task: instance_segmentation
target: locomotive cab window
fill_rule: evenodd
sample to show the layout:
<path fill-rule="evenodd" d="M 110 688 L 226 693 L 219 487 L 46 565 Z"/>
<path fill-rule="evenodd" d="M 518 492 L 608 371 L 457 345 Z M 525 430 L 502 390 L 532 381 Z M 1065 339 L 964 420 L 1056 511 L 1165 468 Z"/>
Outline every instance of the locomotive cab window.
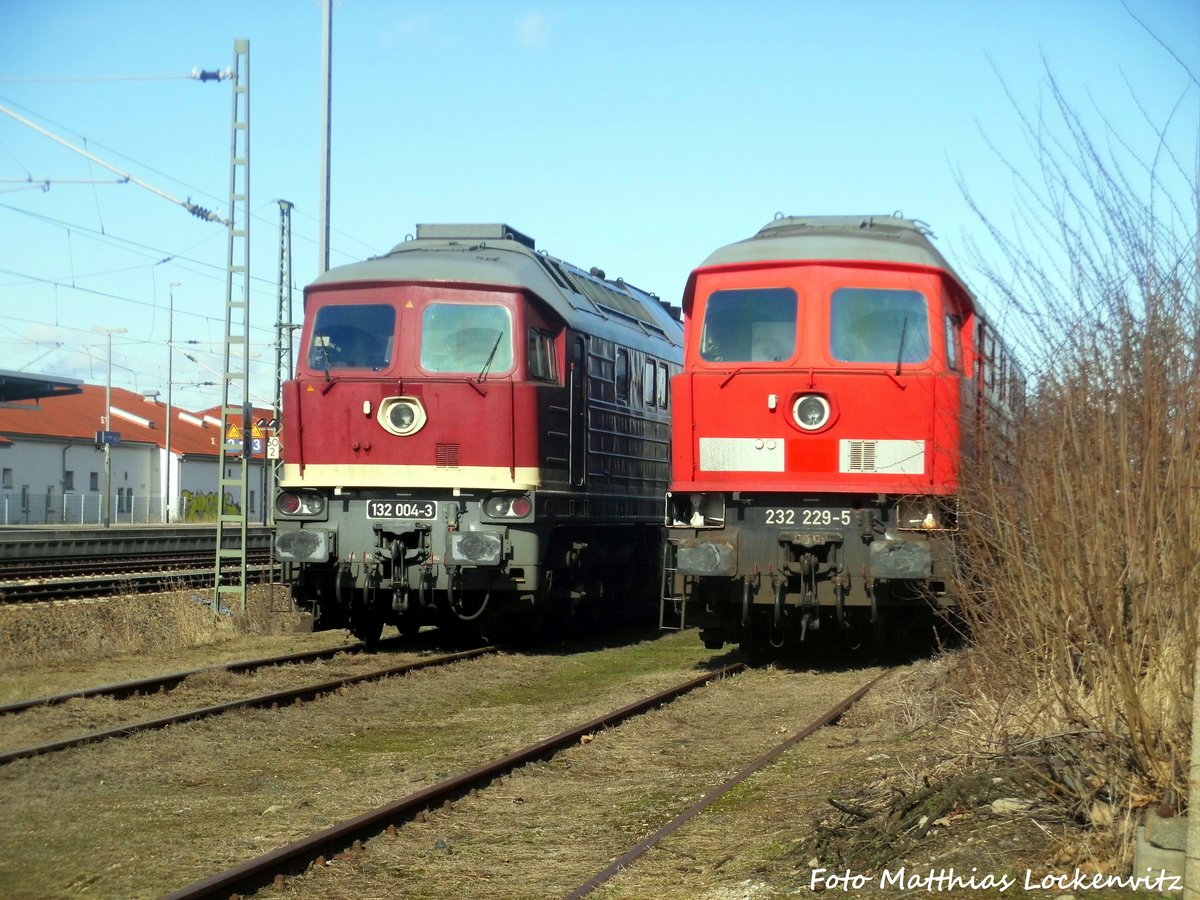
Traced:
<path fill-rule="evenodd" d="M 502 373 L 512 369 L 513 351 L 511 316 L 506 307 L 490 304 L 471 304 L 431 303 L 424 309 L 420 347 L 420 364 L 423 369 L 430 372 L 466 373 L 482 377 L 488 373 Z"/>
<path fill-rule="evenodd" d="M 796 351 L 797 296 L 794 290 L 786 288 L 719 290 L 710 295 L 706 303 L 700 349 L 700 359 L 712 362 L 778 362 L 790 359 Z"/>
<path fill-rule="evenodd" d="M 929 324 L 926 299 L 919 291 L 865 288 L 840 288 L 832 294 L 830 320 L 830 347 L 832 356 L 841 362 L 898 364 L 925 362 L 930 356 Z"/>
<path fill-rule="evenodd" d="M 312 369 L 325 371 L 342 368 L 364 368 L 379 370 L 390 366 L 395 325 L 395 310 L 390 305 L 327 305 L 317 311 L 307 358 L 308 366 Z"/>

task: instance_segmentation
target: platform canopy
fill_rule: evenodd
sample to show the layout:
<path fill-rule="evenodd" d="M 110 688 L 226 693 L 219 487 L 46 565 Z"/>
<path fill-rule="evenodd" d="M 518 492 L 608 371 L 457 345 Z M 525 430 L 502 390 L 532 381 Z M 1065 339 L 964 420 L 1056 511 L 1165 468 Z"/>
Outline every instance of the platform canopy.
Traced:
<path fill-rule="evenodd" d="M 56 396 L 82 393 L 83 382 L 77 379 L 61 378 L 53 378 L 35 374 L 4 370 L 0 370 L 0 402 L 10 402 Z"/>

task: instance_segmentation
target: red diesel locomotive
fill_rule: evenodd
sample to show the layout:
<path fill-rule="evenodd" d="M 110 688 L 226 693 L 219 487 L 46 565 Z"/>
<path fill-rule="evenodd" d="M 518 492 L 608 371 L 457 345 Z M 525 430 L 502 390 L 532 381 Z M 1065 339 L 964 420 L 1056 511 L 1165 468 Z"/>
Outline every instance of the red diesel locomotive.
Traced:
<path fill-rule="evenodd" d="M 652 605 L 658 584 L 669 461 L 668 378 L 680 368 L 683 326 L 660 299 L 594 269 L 588 272 L 536 251 L 533 240 L 504 225 L 418 225 L 416 237 L 378 258 L 329 270 L 307 288 L 298 375 L 284 387 L 282 474 L 276 500 L 276 556 L 292 568 L 294 598 L 315 613 L 318 628 L 346 627 L 363 640 L 374 641 L 388 622 L 409 633 L 424 624 L 479 622 L 489 635 L 550 610 L 571 612 L 580 603 L 613 604 L 635 593 Z"/>
<path fill-rule="evenodd" d="M 664 578 L 664 609 L 699 627 L 707 647 L 739 642 L 751 654 L 819 630 L 841 632 L 852 641 L 920 621 L 954 604 L 946 589 L 956 566 L 950 537 L 957 527 L 956 496 L 964 469 L 1023 397 L 1024 381 L 971 295 L 917 221 L 883 217 L 780 217 L 746 240 L 718 249 L 693 272 L 684 292 L 685 352 L 683 372 L 673 380 L 673 454 Z"/>

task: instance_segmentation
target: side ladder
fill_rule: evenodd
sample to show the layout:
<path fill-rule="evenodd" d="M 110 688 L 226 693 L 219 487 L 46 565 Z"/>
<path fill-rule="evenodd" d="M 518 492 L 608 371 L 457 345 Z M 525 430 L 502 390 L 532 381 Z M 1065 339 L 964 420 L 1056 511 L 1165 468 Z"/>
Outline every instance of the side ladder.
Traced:
<path fill-rule="evenodd" d="M 687 627 L 686 618 L 686 608 L 688 595 L 692 580 L 690 576 L 679 576 L 676 566 L 677 542 L 668 538 L 664 547 L 663 569 L 660 593 L 660 607 L 659 626 L 660 630 L 683 630 Z"/>

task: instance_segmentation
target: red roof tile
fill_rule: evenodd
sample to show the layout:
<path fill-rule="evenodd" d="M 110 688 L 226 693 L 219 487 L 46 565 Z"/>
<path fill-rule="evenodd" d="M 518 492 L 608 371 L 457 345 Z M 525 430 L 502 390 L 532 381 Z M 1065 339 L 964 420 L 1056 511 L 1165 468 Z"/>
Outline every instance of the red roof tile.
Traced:
<path fill-rule="evenodd" d="M 0 407 L 0 443 L 19 437 L 43 437 L 94 440 L 96 432 L 104 430 L 105 387 L 84 384 L 80 394 L 47 398 L 35 404 Z M 123 443 L 139 443 L 166 446 L 166 404 L 114 386 L 111 390 L 112 424 L 109 430 L 118 432 Z M 198 414 L 172 406 L 171 442 L 174 453 L 216 456 L 220 442 L 219 407 Z M 255 409 L 255 417 L 269 420 L 272 412 Z"/>

